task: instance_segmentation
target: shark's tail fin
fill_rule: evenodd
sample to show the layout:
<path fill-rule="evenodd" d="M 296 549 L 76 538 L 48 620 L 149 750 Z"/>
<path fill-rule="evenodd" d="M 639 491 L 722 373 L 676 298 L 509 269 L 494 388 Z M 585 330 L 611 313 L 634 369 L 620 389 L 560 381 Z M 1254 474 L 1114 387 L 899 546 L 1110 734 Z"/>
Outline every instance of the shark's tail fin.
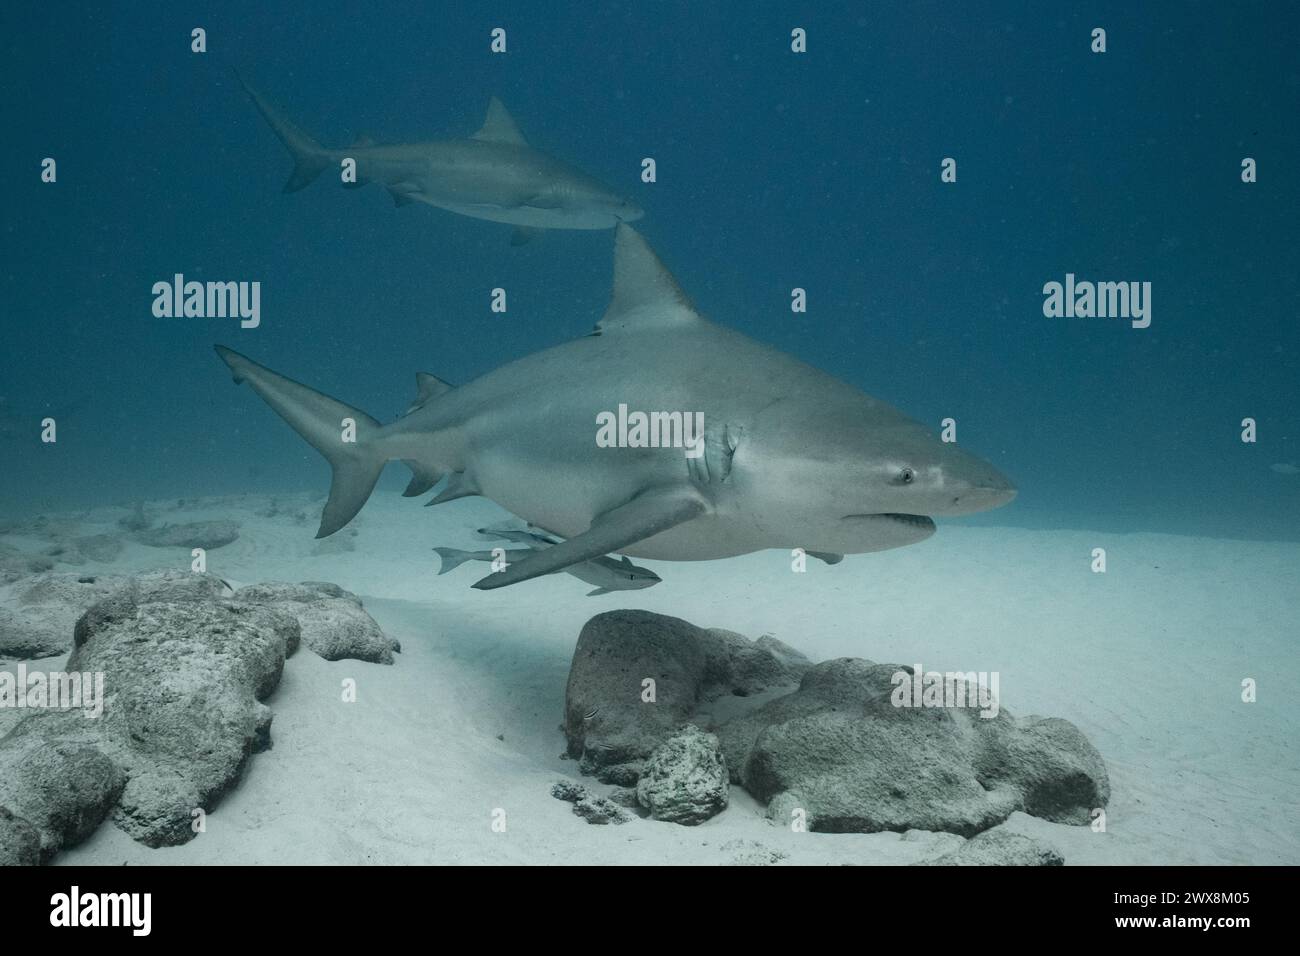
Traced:
<path fill-rule="evenodd" d="M 441 564 L 438 574 L 444 574 L 473 558 L 473 553 L 457 549 L 436 547 L 432 549 L 438 554 L 441 560 Z"/>
<path fill-rule="evenodd" d="M 242 76 L 237 73 L 239 81 L 259 111 L 290 152 L 295 162 L 295 167 L 283 190 L 287 193 L 298 191 L 316 179 L 329 163 L 328 152 L 310 136 L 281 113 L 264 97 L 245 83 Z"/>
<path fill-rule="evenodd" d="M 216 351 L 230 368 L 237 383 L 247 381 L 268 404 L 329 461 L 333 474 L 329 495 L 316 537 L 322 538 L 342 528 L 356 515 L 370 495 L 388 458 L 379 447 L 377 439 L 381 424 L 363 412 L 272 371 L 228 348 L 216 345 Z"/>

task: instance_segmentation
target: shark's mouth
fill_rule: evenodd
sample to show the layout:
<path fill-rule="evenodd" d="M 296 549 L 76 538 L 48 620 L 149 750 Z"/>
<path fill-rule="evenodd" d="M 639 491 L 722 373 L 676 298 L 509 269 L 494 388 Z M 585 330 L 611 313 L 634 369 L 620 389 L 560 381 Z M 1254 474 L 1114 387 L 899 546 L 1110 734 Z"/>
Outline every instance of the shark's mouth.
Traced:
<path fill-rule="evenodd" d="M 844 516 L 842 520 L 875 521 L 904 525 L 918 529 L 934 530 L 935 526 L 932 518 L 928 516 L 899 513 L 878 513 L 874 514 L 852 514 Z"/>

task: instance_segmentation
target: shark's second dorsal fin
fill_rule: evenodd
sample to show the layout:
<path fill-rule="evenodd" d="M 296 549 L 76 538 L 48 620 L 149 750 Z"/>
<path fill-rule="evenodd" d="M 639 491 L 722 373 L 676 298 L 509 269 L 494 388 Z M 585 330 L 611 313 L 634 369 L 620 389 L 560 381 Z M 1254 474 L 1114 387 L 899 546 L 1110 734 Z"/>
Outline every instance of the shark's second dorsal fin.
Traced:
<path fill-rule="evenodd" d="M 616 228 L 613 290 L 612 297 L 604 315 L 595 328 L 598 335 L 618 328 L 671 327 L 702 321 L 700 316 L 676 280 L 641 236 L 624 222 Z"/>
<path fill-rule="evenodd" d="M 484 124 L 472 138 L 478 140 L 523 146 L 527 145 L 515 122 L 501 102 L 494 96 L 490 101 Z"/>
<path fill-rule="evenodd" d="M 416 372 L 417 386 L 417 397 L 404 414 L 410 414 L 424 405 L 429 401 L 452 390 L 453 386 L 429 373 Z"/>

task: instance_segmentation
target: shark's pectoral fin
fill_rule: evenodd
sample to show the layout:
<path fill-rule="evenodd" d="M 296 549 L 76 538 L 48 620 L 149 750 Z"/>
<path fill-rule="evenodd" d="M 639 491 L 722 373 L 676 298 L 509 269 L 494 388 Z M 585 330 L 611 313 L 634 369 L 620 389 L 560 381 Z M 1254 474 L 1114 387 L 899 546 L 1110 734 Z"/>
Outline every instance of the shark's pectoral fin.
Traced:
<path fill-rule="evenodd" d="M 416 194 L 420 191 L 418 186 L 410 183 L 394 183 L 387 187 L 395 206 L 399 208 L 412 203 L 416 201 Z"/>
<path fill-rule="evenodd" d="M 624 504 L 598 517 L 586 532 L 534 553 L 500 572 L 490 574 L 472 586 L 477 589 L 488 590 L 503 587 L 570 567 L 575 564 L 618 551 L 699 516 L 708 509 L 705 501 L 693 488 L 673 486 L 645 491 Z"/>
<path fill-rule="evenodd" d="M 610 588 L 600 587 L 586 593 L 588 597 L 601 595 L 613 592 Z"/>
<path fill-rule="evenodd" d="M 512 232 L 510 242 L 511 246 L 521 246 L 527 243 L 533 239 L 539 234 L 541 230 L 533 227 L 521 226 L 516 226 Z"/>
<path fill-rule="evenodd" d="M 844 557 L 843 554 L 827 552 L 813 551 L 806 551 L 806 554 L 810 555 L 820 560 L 829 565 L 833 565 L 842 561 Z"/>

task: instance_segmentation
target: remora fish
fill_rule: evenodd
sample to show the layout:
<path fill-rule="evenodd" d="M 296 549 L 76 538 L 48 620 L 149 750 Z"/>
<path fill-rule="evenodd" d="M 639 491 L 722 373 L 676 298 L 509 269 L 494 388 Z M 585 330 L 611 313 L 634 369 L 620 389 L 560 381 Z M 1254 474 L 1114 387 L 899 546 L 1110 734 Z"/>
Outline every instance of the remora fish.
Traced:
<path fill-rule="evenodd" d="M 565 572 L 595 587 L 587 596 L 595 596 L 622 590 L 638 590 L 653 586 L 661 581 L 658 575 L 646 568 L 634 564 L 626 557 L 619 560 L 603 556 L 564 568 Z M 434 549 L 442 560 L 439 575 L 446 573 L 468 560 L 492 561 L 497 557 L 492 550 L 469 551 L 439 547 Z M 509 565 L 522 560 L 538 550 L 558 543 L 554 538 L 545 543 L 547 536 L 521 531 L 510 531 L 496 535 L 507 539 L 516 534 L 527 540 L 528 547 L 503 551 L 505 559 Z"/>
<path fill-rule="evenodd" d="M 245 381 L 331 462 L 334 477 L 317 536 L 335 533 L 361 509 L 387 460 L 404 459 L 414 473 L 406 494 L 420 494 L 449 472 L 448 485 L 429 504 L 482 494 L 529 523 L 566 538 L 474 584 L 479 590 L 507 586 L 615 552 L 657 560 L 712 560 L 770 548 L 803 548 L 827 557 L 884 550 L 922 540 L 935 531 L 931 515 L 962 515 L 999 507 L 1014 498 L 1015 488 L 993 466 L 937 437 L 901 412 L 802 362 L 703 318 L 641 237 L 630 226 L 617 227 L 613 297 L 594 333 L 505 365 L 457 389 L 424 375 L 413 412 L 386 427 L 364 413 L 218 346 L 237 383 Z M 597 421 L 623 402 L 636 409 L 700 412 L 705 420 L 704 453 L 689 458 L 681 448 L 597 447 Z M 342 441 L 342 419 L 355 422 L 354 441 Z"/>
<path fill-rule="evenodd" d="M 537 229 L 605 229 L 640 218 L 644 212 L 635 204 L 577 168 L 529 146 L 501 102 L 492 97 L 483 127 L 469 139 L 378 146 L 365 136 L 346 149 L 325 148 L 278 111 L 267 99 L 239 79 L 259 111 L 293 156 L 295 168 L 283 191 L 293 192 L 305 187 L 329 167 L 339 171 L 345 158 L 356 162 L 356 187 L 373 182 L 387 190 L 398 207 L 417 201 L 466 216 L 516 225 L 512 244 L 526 242 Z"/>

